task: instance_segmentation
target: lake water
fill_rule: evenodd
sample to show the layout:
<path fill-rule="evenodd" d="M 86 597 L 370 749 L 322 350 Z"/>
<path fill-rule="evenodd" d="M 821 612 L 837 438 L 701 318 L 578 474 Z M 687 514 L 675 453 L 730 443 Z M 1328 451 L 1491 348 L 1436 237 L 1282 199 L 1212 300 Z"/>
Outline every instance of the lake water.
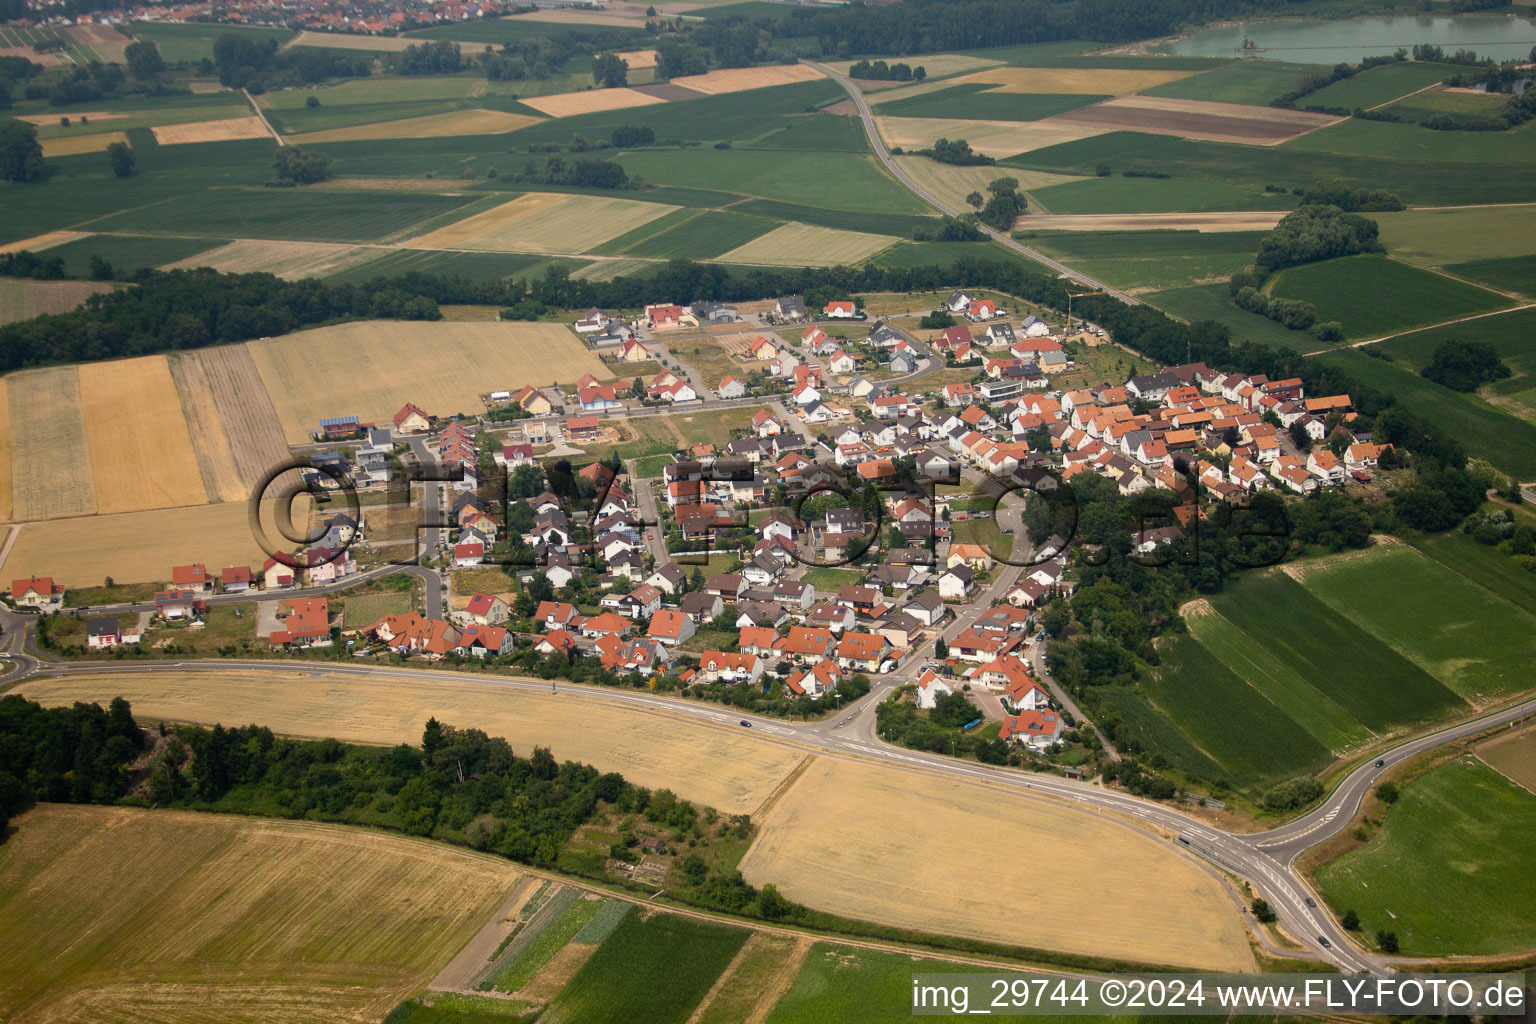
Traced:
<path fill-rule="evenodd" d="M 1358 61 L 1367 56 L 1384 55 L 1422 43 L 1439 45 L 1449 53 L 1459 49 L 1471 49 L 1481 56 L 1499 60 L 1526 59 L 1536 43 L 1536 18 L 1396 16 L 1329 21 L 1281 21 L 1253 22 L 1201 30 L 1181 40 L 1154 48 L 1157 52 L 1180 56 L 1225 57 L 1239 55 L 1245 35 L 1259 48 L 1253 55 L 1293 62 L 1329 64 Z"/>

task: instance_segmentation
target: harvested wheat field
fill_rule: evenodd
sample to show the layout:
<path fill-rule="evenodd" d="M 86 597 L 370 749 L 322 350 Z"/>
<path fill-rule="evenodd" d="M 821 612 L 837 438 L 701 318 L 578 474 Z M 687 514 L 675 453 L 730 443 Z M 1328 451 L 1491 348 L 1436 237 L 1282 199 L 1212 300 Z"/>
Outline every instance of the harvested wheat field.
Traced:
<path fill-rule="evenodd" d="M 210 267 L 225 273 L 241 273 L 264 272 L 292 281 L 313 277 L 323 277 L 375 258 L 381 253 L 377 248 L 333 243 L 250 239 L 238 239 L 226 245 L 165 265 L 161 269 L 189 269 L 195 267 Z"/>
<path fill-rule="evenodd" d="M 0 324 L 15 322 L 43 314 L 62 313 L 75 309 L 91 295 L 111 291 L 114 285 L 106 282 L 72 281 L 45 281 L 5 278 L 0 280 Z"/>
<path fill-rule="evenodd" d="M 1024 122 L 876 116 L 875 121 L 880 134 L 888 146 L 900 146 L 905 149 L 920 149 L 932 146 L 938 138 L 965 139 L 977 153 L 1000 158 L 1102 134 L 1106 129 L 1060 122 L 1056 119 L 1033 122 Z"/>
<path fill-rule="evenodd" d="M 238 469 L 216 396 L 208 380 L 203 363 L 196 358 L 199 352 L 171 353 L 167 356 L 170 372 L 175 383 L 183 416 L 197 457 L 199 470 L 204 489 L 210 501 L 240 501 L 249 495 L 250 488 Z"/>
<path fill-rule="evenodd" d="M 226 495 L 224 500 L 243 500 L 274 466 L 287 462 L 290 456 L 281 425 L 261 377 L 245 345 L 214 346 L 172 355 L 170 363 L 206 479 L 212 477 L 220 481 L 219 493 Z M 231 476 L 221 454 L 215 456 L 204 450 L 206 446 L 218 449 L 220 434 L 233 462 L 237 498 L 228 498 L 226 488 Z"/>
<path fill-rule="evenodd" d="M 1026 214 L 1019 227 L 1036 230 L 1092 231 L 1191 230 L 1202 232 L 1265 231 L 1272 229 L 1287 211 L 1239 211 L 1235 212 L 1195 212 L 1128 214 L 1088 214 L 1080 215 Z"/>
<path fill-rule="evenodd" d="M 285 136 L 285 140 L 291 144 L 303 144 L 382 139 L 416 139 L 501 134 L 539 123 L 541 119 L 527 115 L 476 108 L 463 110 L 384 121 Z"/>
<path fill-rule="evenodd" d="M 18 252 L 23 250 L 36 252 L 77 240 L 88 236 L 89 232 L 63 230 L 46 233 L 9 243 L 0 244 L 0 254 Z"/>
<path fill-rule="evenodd" d="M 402 243 L 407 247 L 424 249 L 447 248 L 518 252 L 579 253 L 675 211 L 675 206 L 609 197 L 531 192 L 469 217 Z"/>
<path fill-rule="evenodd" d="M 603 379 L 609 372 L 566 326 L 554 323 L 439 322 L 365 321 L 318 328 L 245 345 L 265 385 L 288 443 L 304 443 L 323 416 L 355 414 L 366 422 L 386 423 L 409 400 L 435 416 L 483 410 L 482 394 L 495 389 L 515 390 L 526 384 L 573 383 L 589 372 Z M 335 381 L 347 381 L 345 394 L 338 394 Z"/>
<path fill-rule="evenodd" d="M 995 788 L 864 763 L 818 758 L 776 802 L 761 822 L 762 831 L 740 865 L 750 883 L 775 882 L 788 898 L 847 917 L 963 937 L 1189 968 L 1253 971 L 1244 924 L 1217 881 L 1166 845 L 1088 811 Z M 987 865 L 986 885 L 957 865 Z"/>
<path fill-rule="evenodd" d="M 128 138 L 123 131 L 108 131 L 64 137 L 44 139 L 40 141 L 43 157 L 58 157 L 105 151 L 110 144 L 117 142 L 127 144 Z"/>
<path fill-rule="evenodd" d="M 86 121 L 94 122 L 125 118 L 129 116 L 128 114 L 104 111 L 89 111 L 69 114 L 72 121 L 79 123 Z M 35 114 L 33 115 L 12 115 L 14 119 L 23 121 L 40 127 L 59 124 L 59 114 Z"/>
<path fill-rule="evenodd" d="M 12 442 L 10 426 L 7 379 L 0 376 L 0 523 L 10 522 L 12 515 L 12 504 L 11 491 L 12 483 L 11 450 Z"/>
<path fill-rule="evenodd" d="M 522 104 L 555 118 L 647 105 L 664 102 L 661 98 L 632 88 L 622 87 L 618 88 L 596 89 L 519 99 Z"/>
<path fill-rule="evenodd" d="M 1536 730 L 1527 723 L 1521 728 L 1504 733 L 1482 743 L 1476 750 L 1477 756 L 1496 771 L 1536 795 Z"/>
<path fill-rule="evenodd" d="M 1027 68 L 1001 66 L 948 80 L 948 85 L 980 83 L 996 85 L 990 92 L 1042 94 L 1123 95 L 1188 77 L 1196 72 L 1163 70 L 1084 68 Z"/>
<path fill-rule="evenodd" d="M 172 145 L 228 141 L 269 137 L 270 133 L 262 119 L 254 115 L 249 116 L 171 125 L 156 126 L 151 128 L 158 143 L 162 145 Z"/>
<path fill-rule="evenodd" d="M 668 714 L 581 697 L 582 688 L 562 685 L 559 696 L 500 687 L 496 678 L 477 674 L 464 682 L 445 672 L 419 672 L 411 676 L 331 674 L 321 676 L 222 670 L 205 674 L 194 671 L 110 674 L 29 682 L 22 690 L 28 698 L 52 705 L 125 696 L 140 718 L 198 722 L 261 722 L 280 734 L 322 737 L 377 744 L 418 743 L 428 717 L 506 738 L 525 757 L 535 745 L 549 747 L 557 759 L 588 762 L 603 770 L 616 770 L 641 786 L 670 788 L 681 797 L 731 813 L 753 813 L 803 757 L 790 747 L 737 734 L 743 730 L 705 726 Z"/>
<path fill-rule="evenodd" d="M 180 411 L 180 400 L 164 355 L 78 365 L 79 388 L 99 513 L 110 514 L 206 503 L 208 499 L 188 429 Z"/>
<path fill-rule="evenodd" d="M 718 262 L 730 263 L 782 265 L 796 267 L 850 265 L 870 257 L 899 240 L 891 236 L 828 228 L 790 222 L 717 257 Z"/>
<path fill-rule="evenodd" d="M 984 195 L 988 183 L 996 178 L 1006 176 L 1015 178 L 1025 191 L 1080 180 L 1079 176 L 992 166 L 959 166 L 940 163 L 927 157 L 902 155 L 894 158 L 899 168 L 921 187 L 952 206 L 962 208 L 966 206 L 965 197 L 972 192 L 980 192 Z"/>
<path fill-rule="evenodd" d="M 12 516 L 17 521 L 85 515 L 98 511 L 76 367 L 66 366 L 18 372 L 8 377 L 8 401 L 12 448 Z"/>
<path fill-rule="evenodd" d="M 563 9 L 542 9 L 514 15 L 506 19 L 509 23 L 526 22 L 539 22 L 578 25 L 603 26 L 634 29 L 643 27 L 645 19 L 643 15 L 625 17 L 606 13 L 591 13 L 587 11 Z"/>
<path fill-rule="evenodd" d="M 284 44 L 283 49 L 304 46 L 353 50 L 364 50 L 382 52 L 402 52 L 410 46 L 422 44 L 423 40 L 402 36 L 390 37 L 371 35 L 362 35 L 301 30 L 295 37 Z"/>
<path fill-rule="evenodd" d="M 76 587 L 99 586 L 106 575 L 121 583 L 149 583 L 169 580 L 171 566 L 197 561 L 213 566 L 250 565 L 257 568 L 269 554 L 252 535 L 245 501 L 99 516 L 86 516 L 25 524 L 3 566 L 17 575 L 52 575 L 64 585 Z M 280 541 L 272 526 L 271 502 L 267 503 L 262 522 L 274 541 Z M 307 499 L 295 504 L 295 522 L 308 514 Z M 295 545 L 278 543 L 285 551 Z"/>
<path fill-rule="evenodd" d="M 1311 131 L 1337 123 L 1341 119 L 1328 115 L 1275 108 L 1192 100 L 1139 96 L 1124 96 L 1044 120 L 1043 124 L 1066 124 L 1110 130 L 1119 129 L 1198 140 L 1263 145 L 1276 145 Z"/>
<path fill-rule="evenodd" d="M 43 804 L 13 821 L 15 834 L 0 852 L 0 932 L 28 939 L 11 947 L 0 970 L 0 1017 L 10 1022 L 123 1021 L 232 1022 L 378 1021 L 400 1000 L 427 983 L 484 922 L 523 875 L 506 861 L 439 844 L 341 826 L 172 811 Z"/>
<path fill-rule="evenodd" d="M 725 69 L 671 79 L 671 84 L 709 95 L 731 93 L 795 83 L 824 79 L 822 73 L 807 65 L 792 64 L 758 67 Z"/>
<path fill-rule="evenodd" d="M 658 54 L 656 50 L 642 50 L 638 51 L 622 52 L 617 54 L 629 70 L 637 70 L 656 67 L 658 62 Z"/>

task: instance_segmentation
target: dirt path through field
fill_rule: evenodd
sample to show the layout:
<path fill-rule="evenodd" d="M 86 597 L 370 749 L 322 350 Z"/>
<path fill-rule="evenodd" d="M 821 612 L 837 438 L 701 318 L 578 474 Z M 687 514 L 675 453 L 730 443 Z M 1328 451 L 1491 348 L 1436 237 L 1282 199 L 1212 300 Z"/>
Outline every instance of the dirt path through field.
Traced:
<path fill-rule="evenodd" d="M 1520 305 L 1503 309 L 1461 317 L 1432 324 L 1420 326 L 1391 334 L 1363 340 L 1344 346 L 1309 351 L 1302 354 L 1308 357 L 1339 351 L 1343 348 L 1360 348 L 1404 336 L 1480 319 L 1508 314 L 1536 307 L 1536 303 L 1525 303 Z"/>
<path fill-rule="evenodd" d="M 428 985 L 428 989 L 443 991 L 461 991 L 469 989 L 476 974 L 486 965 L 516 924 L 516 912 L 537 880 L 528 876 L 522 876 L 515 881 L 506 898 L 486 923 Z"/>

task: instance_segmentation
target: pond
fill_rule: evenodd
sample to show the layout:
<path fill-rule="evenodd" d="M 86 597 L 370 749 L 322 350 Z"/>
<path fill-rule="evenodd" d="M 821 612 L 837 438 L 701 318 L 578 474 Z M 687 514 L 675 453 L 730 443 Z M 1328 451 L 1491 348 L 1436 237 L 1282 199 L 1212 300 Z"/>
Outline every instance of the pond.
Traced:
<path fill-rule="evenodd" d="M 1448 53 L 1464 48 L 1497 60 L 1525 59 L 1536 44 L 1536 19 L 1505 17 L 1463 17 L 1393 16 L 1330 21 L 1258 21 L 1203 29 L 1179 40 L 1154 47 L 1155 52 L 1181 56 L 1224 57 L 1247 53 L 1284 61 L 1326 64 L 1357 62 L 1367 56 L 1384 55 L 1422 43 L 1439 45 Z M 1256 49 L 1243 50 L 1245 37 Z"/>

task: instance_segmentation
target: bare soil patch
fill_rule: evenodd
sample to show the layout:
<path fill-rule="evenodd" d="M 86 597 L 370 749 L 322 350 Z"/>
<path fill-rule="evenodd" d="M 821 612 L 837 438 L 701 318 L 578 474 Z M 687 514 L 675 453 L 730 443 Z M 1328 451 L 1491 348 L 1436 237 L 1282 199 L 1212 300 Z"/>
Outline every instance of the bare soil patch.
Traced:
<path fill-rule="evenodd" d="M 1536 727 L 1527 722 L 1521 726 L 1483 742 L 1476 750 L 1477 756 L 1492 768 L 1526 790 L 1536 795 Z"/>

